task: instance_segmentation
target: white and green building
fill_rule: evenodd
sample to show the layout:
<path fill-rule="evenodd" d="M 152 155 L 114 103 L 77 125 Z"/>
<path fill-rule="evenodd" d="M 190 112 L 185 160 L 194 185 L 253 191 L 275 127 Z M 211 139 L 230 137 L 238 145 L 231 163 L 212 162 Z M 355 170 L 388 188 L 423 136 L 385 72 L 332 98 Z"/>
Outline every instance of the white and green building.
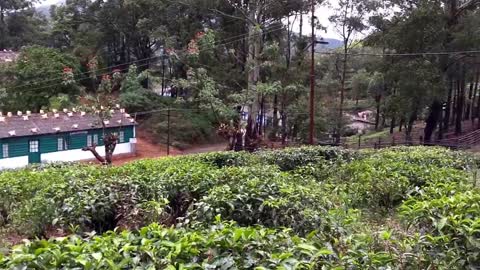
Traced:
<path fill-rule="evenodd" d="M 25 112 L 9 113 L 0 115 L 0 169 L 14 169 L 37 163 L 70 162 L 94 159 L 91 151 L 83 151 L 82 149 L 95 144 L 100 155 L 105 155 L 103 140 L 103 134 L 116 133 L 119 139 L 114 155 L 135 153 L 135 129 L 136 123 L 134 119 L 122 109 L 112 111 L 111 118 L 102 125 L 97 116 L 83 112 L 65 109 L 61 112 L 56 111 L 35 113 Z"/>

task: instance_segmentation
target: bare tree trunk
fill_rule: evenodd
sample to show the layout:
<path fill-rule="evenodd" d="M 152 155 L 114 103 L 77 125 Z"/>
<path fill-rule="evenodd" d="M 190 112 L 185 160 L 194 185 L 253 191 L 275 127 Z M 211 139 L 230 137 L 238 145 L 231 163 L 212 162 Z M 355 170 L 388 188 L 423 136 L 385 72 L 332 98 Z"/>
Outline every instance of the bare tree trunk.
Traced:
<path fill-rule="evenodd" d="M 381 95 L 377 95 L 375 98 L 376 105 L 376 109 L 375 126 L 375 130 L 379 130 L 380 119 L 381 101 Z"/>
<path fill-rule="evenodd" d="M 347 70 L 348 50 L 348 40 L 344 41 L 344 53 L 342 61 L 342 73 L 341 82 L 340 97 L 338 125 L 338 129 L 337 134 L 336 143 L 339 143 L 342 136 L 343 124 L 344 101 L 345 97 L 345 87 Z M 311 45 L 314 46 L 316 45 Z"/>
<path fill-rule="evenodd" d="M 285 111 L 283 110 L 281 111 L 282 125 L 282 145 L 286 145 L 287 141 L 287 115 Z"/>
<path fill-rule="evenodd" d="M 1 7 L 0 8 L 0 51 L 2 51 L 5 49 L 6 49 L 5 39 L 6 39 L 5 35 L 6 31 L 5 16 L 5 11 L 3 6 Z"/>
<path fill-rule="evenodd" d="M 260 69 L 258 57 L 259 57 L 261 50 L 261 34 L 257 30 L 257 26 L 251 23 L 257 21 L 258 8 L 260 10 L 260 5 L 250 8 L 249 14 L 248 31 L 248 54 L 247 65 L 249 69 L 248 76 L 248 92 L 256 97 L 250 105 L 245 141 L 245 148 L 250 151 L 254 151 L 257 146 L 258 134 L 258 124 L 259 100 L 259 96 L 257 92 L 257 85 L 260 74 Z"/>
<path fill-rule="evenodd" d="M 453 94 L 452 110 L 450 122 L 450 126 L 451 124 L 452 126 L 455 124 L 457 108 L 458 106 L 458 89 L 457 84 L 458 86 L 458 81 L 456 80 L 454 80 L 452 84 L 453 92 L 454 96 Z"/>
<path fill-rule="evenodd" d="M 396 121 L 396 117 L 394 116 L 392 116 L 390 126 L 390 134 L 393 134 L 394 132 L 395 125 Z"/>
<path fill-rule="evenodd" d="M 273 126 L 272 131 L 269 137 L 270 137 L 270 140 L 275 141 L 276 141 L 277 137 L 279 123 L 278 114 L 278 95 L 276 94 L 274 95 L 273 108 Z"/>
<path fill-rule="evenodd" d="M 462 70 L 462 76 L 460 80 L 458 82 L 458 89 L 457 106 L 455 129 L 455 133 L 456 135 L 460 135 L 462 133 L 462 129 L 463 111 L 465 100 L 465 73 L 463 68 Z"/>
<path fill-rule="evenodd" d="M 299 28 L 300 26 L 299 32 L 300 30 L 299 34 L 300 40 L 303 36 L 303 9 L 300 13 L 300 23 Z"/>
<path fill-rule="evenodd" d="M 477 92 L 478 90 L 476 86 L 477 84 L 473 82 L 472 83 L 474 86 L 474 90 L 471 102 L 471 117 L 470 119 L 472 123 L 472 127 L 473 127 L 475 122 L 475 118 L 477 117 L 477 113 L 475 105 L 476 103 Z"/>
<path fill-rule="evenodd" d="M 93 145 L 88 147 L 85 147 L 81 150 L 86 151 L 90 151 L 99 162 L 104 165 L 111 165 L 113 160 L 113 154 L 115 150 L 117 144 L 118 138 L 115 134 L 107 134 L 109 135 L 104 135 L 104 139 L 103 139 L 105 150 L 105 157 L 101 156 L 96 149 L 97 146 L 94 143 Z"/>
<path fill-rule="evenodd" d="M 448 81 L 448 94 L 445 112 L 445 116 L 443 120 L 443 128 L 444 132 L 448 132 L 450 123 L 450 119 L 452 103 L 453 86 L 453 82 L 451 78 L 449 78 Z"/>
<path fill-rule="evenodd" d="M 477 100 L 476 116 L 478 119 L 478 127 L 476 128 L 480 128 L 480 95 L 479 91 L 480 77 L 480 69 L 477 69 L 476 74 L 475 91 L 477 93 L 479 93 L 478 102 Z"/>
<path fill-rule="evenodd" d="M 235 130 L 234 135 L 235 139 L 234 140 L 235 142 L 233 146 L 233 150 L 239 152 L 237 151 L 242 151 L 244 150 L 243 139 L 243 134 L 241 130 L 241 125 L 242 117 L 241 112 L 243 107 L 239 106 L 236 109 L 237 114 L 233 121 L 233 125 Z"/>
<path fill-rule="evenodd" d="M 433 134 L 436 128 L 441 117 L 442 107 L 441 103 L 437 100 L 435 100 L 432 104 L 430 109 L 430 113 L 428 118 L 426 121 L 426 126 L 424 132 L 424 141 L 426 142 L 430 142 Z"/>
<path fill-rule="evenodd" d="M 468 120 L 471 118 L 473 103 L 472 98 L 473 94 L 474 86 L 473 80 L 472 80 L 469 85 L 468 101 L 466 105 L 465 111 L 465 115 L 464 120 Z"/>
<path fill-rule="evenodd" d="M 86 147 L 81 150 L 86 151 L 90 151 L 98 161 L 102 164 L 106 165 L 106 159 L 99 154 L 96 149 L 96 145 L 94 143 L 94 145 L 87 147 Z"/>
<path fill-rule="evenodd" d="M 408 122 L 406 132 L 407 141 L 412 141 L 411 134 L 413 130 L 413 126 L 415 122 L 417 119 L 417 110 L 415 110 L 411 115 Z"/>

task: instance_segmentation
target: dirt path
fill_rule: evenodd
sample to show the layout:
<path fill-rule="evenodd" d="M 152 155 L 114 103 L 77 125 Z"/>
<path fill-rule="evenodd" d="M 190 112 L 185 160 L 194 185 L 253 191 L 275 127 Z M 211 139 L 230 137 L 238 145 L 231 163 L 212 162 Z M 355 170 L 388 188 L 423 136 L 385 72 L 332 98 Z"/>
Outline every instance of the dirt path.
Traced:
<path fill-rule="evenodd" d="M 189 149 L 184 150 L 183 153 L 184 154 L 190 154 L 207 153 L 212 152 L 225 151 L 227 144 L 226 142 L 222 142 L 224 143 L 220 143 L 205 145 L 199 146 Z"/>
<path fill-rule="evenodd" d="M 154 142 L 151 136 L 144 132 L 140 131 L 137 133 L 136 156 L 120 156 L 114 157 L 113 164 L 116 165 L 122 165 L 133 161 L 145 159 L 158 158 L 167 156 L 167 146 L 160 144 Z M 170 156 L 186 155 L 191 154 L 214 152 L 221 151 L 225 150 L 227 143 L 225 142 L 217 142 L 219 143 L 197 146 L 183 151 L 170 146 Z"/>

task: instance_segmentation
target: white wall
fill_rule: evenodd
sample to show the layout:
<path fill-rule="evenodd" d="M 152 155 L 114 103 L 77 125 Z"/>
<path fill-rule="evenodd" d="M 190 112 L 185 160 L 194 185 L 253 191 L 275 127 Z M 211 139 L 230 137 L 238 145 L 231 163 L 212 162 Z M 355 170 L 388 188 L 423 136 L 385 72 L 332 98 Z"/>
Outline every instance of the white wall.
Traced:
<path fill-rule="evenodd" d="M 60 152 L 46 153 L 41 155 L 41 159 L 42 163 L 65 162 L 71 162 L 85 160 L 94 159 L 93 154 L 89 151 L 84 151 L 80 149 L 75 150 L 61 151 Z M 132 153 L 132 148 L 130 143 L 125 143 L 121 144 L 117 144 L 115 150 L 114 155 L 125 154 Z M 103 156 L 105 155 L 105 146 L 97 147 L 98 153 Z M 28 159 L 27 162 L 28 165 Z"/>
<path fill-rule="evenodd" d="M 0 159 L 0 170 L 7 169 L 15 169 L 24 167 L 28 165 L 28 156 L 23 156 L 19 157 L 9 158 L 4 159 Z"/>

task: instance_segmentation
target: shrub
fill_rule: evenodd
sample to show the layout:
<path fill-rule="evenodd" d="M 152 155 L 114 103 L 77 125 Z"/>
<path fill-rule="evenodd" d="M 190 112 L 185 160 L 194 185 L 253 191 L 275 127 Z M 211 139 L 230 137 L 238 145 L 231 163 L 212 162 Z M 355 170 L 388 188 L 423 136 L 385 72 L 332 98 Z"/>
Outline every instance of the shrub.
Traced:
<path fill-rule="evenodd" d="M 360 152 L 324 147 L 305 147 L 254 153 L 217 153 L 136 162 L 120 167 L 103 168 L 77 165 L 57 165 L 39 166 L 0 173 L 0 234 L 16 229 L 22 236 L 50 237 L 52 231 L 64 236 L 69 231 L 78 235 L 65 238 L 35 241 L 6 251 L 6 257 L 0 259 L 0 269 L 59 268 L 105 269 L 150 268 L 244 268 L 355 269 L 478 269 L 480 246 L 479 206 L 480 193 L 476 186 L 477 157 L 437 148 L 399 148 Z M 92 230 L 105 234 L 92 238 Z M 167 227 L 147 225 L 155 221 Z M 219 224 L 219 217 L 227 221 Z M 115 232 L 104 232 L 116 228 Z"/>
<path fill-rule="evenodd" d="M 430 251 L 432 261 L 449 261 L 454 262 L 457 267 L 475 269 L 480 267 L 480 259 L 478 255 L 480 244 L 480 193 L 476 190 L 469 190 L 450 195 L 432 195 L 427 194 L 417 197 L 412 197 L 403 204 L 400 209 L 400 214 L 409 226 L 414 226 L 430 236 L 430 240 L 426 246 Z M 443 189 L 445 185 L 440 185 L 431 188 L 429 192 L 433 192 L 444 193 Z"/>
<path fill-rule="evenodd" d="M 219 175 L 219 181 L 195 205 L 195 209 L 189 218 L 206 223 L 210 222 L 218 215 L 227 220 L 233 220 L 244 226 L 259 224 L 270 227 L 288 227 L 303 235 L 326 225 L 328 221 L 328 210 L 336 207 L 342 202 L 332 194 L 328 195 L 317 182 L 308 180 L 300 181 L 289 174 L 278 171 L 275 167 L 261 166 L 254 167 L 226 168 Z"/>
<path fill-rule="evenodd" d="M 312 269 L 319 258 L 326 256 L 331 253 L 328 249 L 322 248 L 302 238 L 293 235 L 287 230 L 280 231 L 258 227 L 238 227 L 228 223 L 214 225 L 211 229 L 195 230 L 164 228 L 154 224 L 142 229 L 137 233 L 125 232 L 119 233 L 111 232 L 83 240 L 77 236 L 32 242 L 14 249 L 11 255 L 6 258 L 0 258 L 0 268 L 31 269 L 56 269 L 60 268 L 71 269 L 220 269 L 261 269 L 284 268 Z"/>
<path fill-rule="evenodd" d="M 273 164 L 279 166 L 281 170 L 286 171 L 294 170 L 296 168 L 310 164 L 315 164 L 324 162 L 325 160 L 334 162 L 337 161 L 350 161 L 360 156 L 357 152 L 347 150 L 339 148 L 329 147 L 302 147 L 298 148 L 288 148 L 283 150 L 263 151 L 257 153 L 261 160 L 263 160 L 269 164 Z"/>

